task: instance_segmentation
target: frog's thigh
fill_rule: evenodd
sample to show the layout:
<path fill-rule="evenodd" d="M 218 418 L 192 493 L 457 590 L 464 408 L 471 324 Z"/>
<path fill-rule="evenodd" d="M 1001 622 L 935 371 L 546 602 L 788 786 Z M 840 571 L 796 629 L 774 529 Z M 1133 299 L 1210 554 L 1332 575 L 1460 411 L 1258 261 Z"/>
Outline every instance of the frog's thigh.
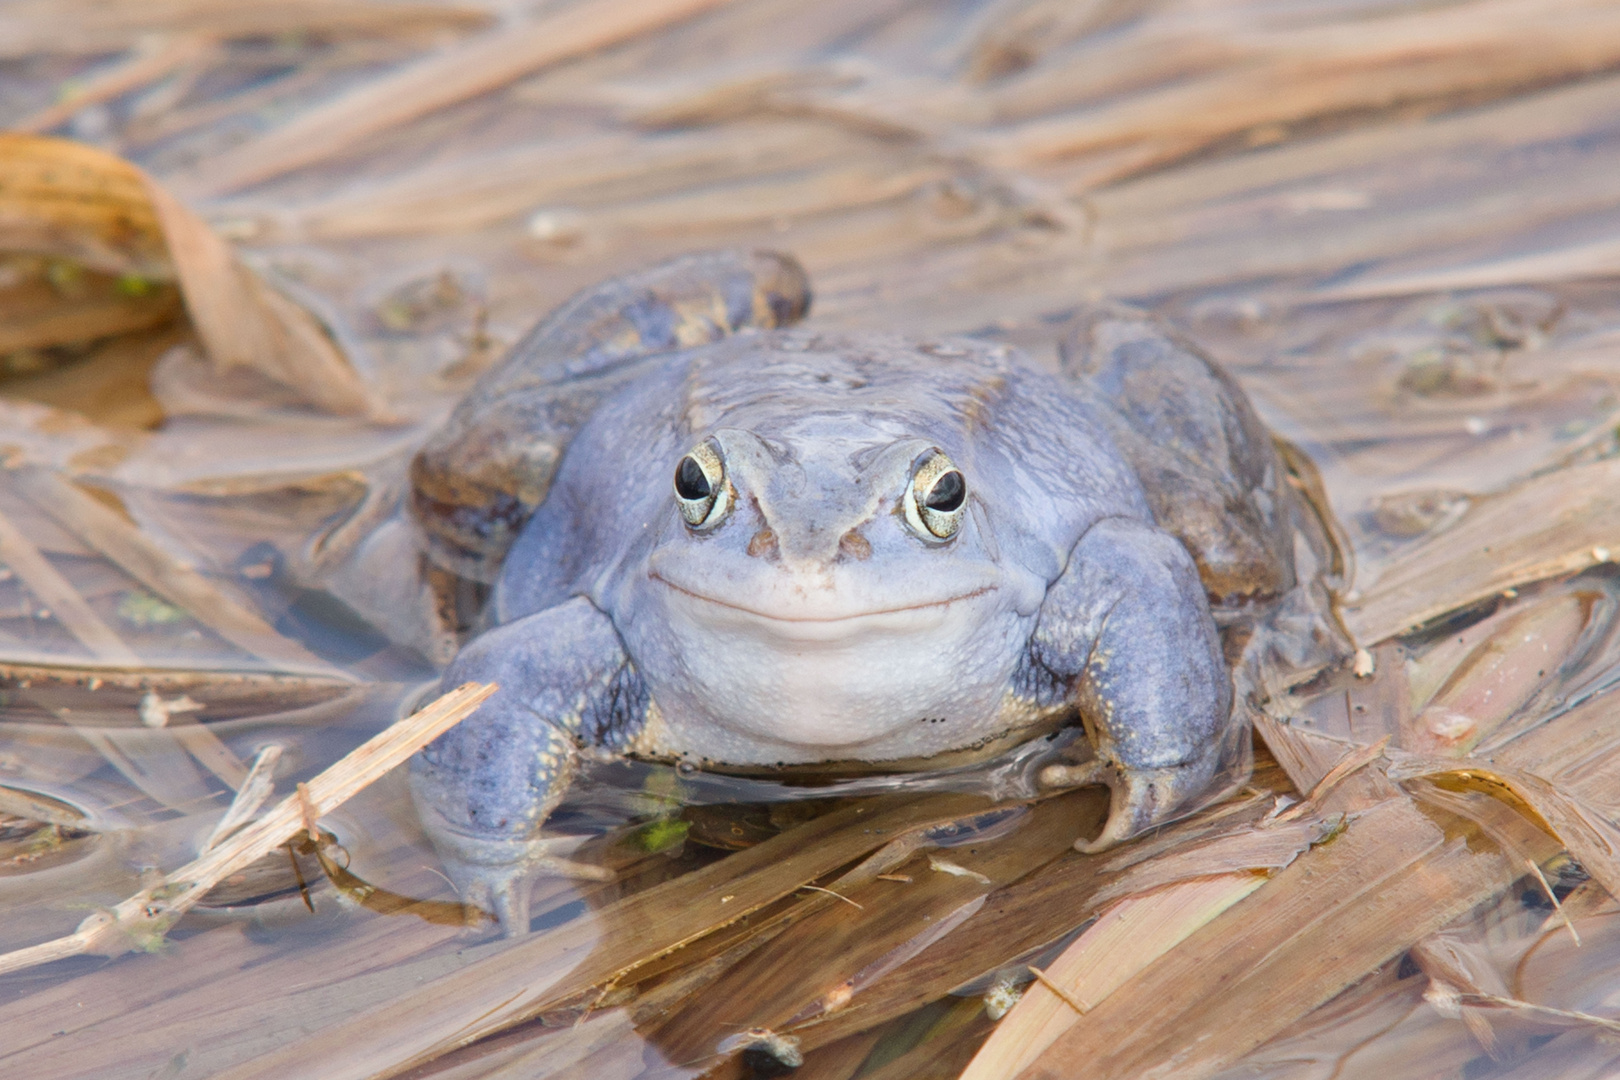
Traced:
<path fill-rule="evenodd" d="M 1086 313 L 1062 348 L 1064 371 L 1091 384 L 1115 407 L 1127 430 L 1115 432 L 1121 448 L 1143 482 L 1158 525 L 1181 538 L 1198 563 L 1207 593 L 1219 603 L 1279 595 L 1294 586 L 1293 539 L 1284 505 L 1293 499 L 1271 438 L 1240 386 L 1208 357 L 1149 314 L 1121 305 L 1103 304 Z"/>
<path fill-rule="evenodd" d="M 508 933 L 527 928 L 527 878 L 540 869 L 597 877 L 590 869 L 546 858 L 539 828 L 564 795 L 578 763 L 580 741 L 611 741 L 630 734 L 645 712 L 644 694 L 610 620 L 585 599 L 576 599 L 500 627 L 476 639 L 461 654 L 443 678 L 445 687 L 468 681 L 498 682 L 499 688 L 476 713 L 419 753 L 411 762 L 412 792 L 425 828 L 467 902 L 491 908 Z"/>
<path fill-rule="evenodd" d="M 1133 520 L 1113 518 L 1095 524 L 1074 548 L 1066 571 L 1049 590 L 1031 643 L 1032 659 L 1065 683 L 1084 716 L 1097 753 L 1097 762 L 1079 770 L 1056 768 L 1047 779 L 1059 782 L 1107 781 L 1113 789 L 1112 811 L 1103 831 L 1087 848 L 1104 848 L 1169 818 L 1207 789 L 1219 769 L 1230 718 L 1232 690 L 1215 626 L 1194 563 L 1180 542 L 1160 530 Z"/>
<path fill-rule="evenodd" d="M 1087 312 L 1061 347 L 1063 368 L 1070 375 L 1090 382 L 1123 413 L 1135 429 L 1157 445 L 1169 447 L 1247 488 L 1260 483 L 1275 463 L 1270 437 L 1239 385 L 1202 351 L 1148 313 L 1124 305 L 1102 304 Z"/>

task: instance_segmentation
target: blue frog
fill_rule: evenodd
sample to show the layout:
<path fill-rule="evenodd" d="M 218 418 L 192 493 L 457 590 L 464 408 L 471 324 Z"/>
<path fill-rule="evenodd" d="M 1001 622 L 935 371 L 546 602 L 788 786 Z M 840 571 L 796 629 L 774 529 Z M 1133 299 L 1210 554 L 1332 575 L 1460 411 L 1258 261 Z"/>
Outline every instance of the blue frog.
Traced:
<path fill-rule="evenodd" d="M 624 755 L 724 771 L 822 767 L 918 769 L 985 755 L 1078 722 L 1094 756 L 1045 771 L 1048 783 L 1110 785 L 1112 810 L 1100 835 L 1079 845 L 1098 851 L 1186 811 L 1239 755 L 1248 727 L 1233 717 L 1233 690 L 1214 613 L 1278 596 L 1294 584 L 1284 465 L 1241 389 L 1205 356 L 1138 311 L 1103 305 L 1076 317 L 1059 371 L 1045 370 L 1012 346 L 982 340 L 820 332 L 795 326 L 810 304 L 806 275 L 790 257 L 766 253 L 696 254 L 607 282 L 570 300 L 486 373 L 413 462 L 413 505 L 435 559 L 465 578 L 492 585 L 485 629 L 463 647 L 443 682 L 495 681 L 501 688 L 478 713 L 415 757 L 411 784 L 424 823 L 467 902 L 492 910 L 509 933 L 527 929 L 527 879 L 536 872 L 592 872 L 549 855 L 541 828 L 585 758 Z"/>

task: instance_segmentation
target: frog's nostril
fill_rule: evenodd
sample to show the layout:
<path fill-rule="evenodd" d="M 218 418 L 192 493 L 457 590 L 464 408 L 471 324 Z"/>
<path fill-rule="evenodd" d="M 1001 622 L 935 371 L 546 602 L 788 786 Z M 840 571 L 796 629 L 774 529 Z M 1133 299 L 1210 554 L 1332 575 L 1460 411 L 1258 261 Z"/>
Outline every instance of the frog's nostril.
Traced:
<path fill-rule="evenodd" d="M 777 537 L 771 528 L 765 527 L 756 532 L 747 545 L 746 551 L 749 556 L 756 557 L 762 557 L 777 553 Z"/>
<path fill-rule="evenodd" d="M 857 529 L 852 528 L 841 537 L 839 545 L 839 551 L 841 555 L 859 560 L 865 560 L 871 556 L 872 550 L 870 543 Z"/>

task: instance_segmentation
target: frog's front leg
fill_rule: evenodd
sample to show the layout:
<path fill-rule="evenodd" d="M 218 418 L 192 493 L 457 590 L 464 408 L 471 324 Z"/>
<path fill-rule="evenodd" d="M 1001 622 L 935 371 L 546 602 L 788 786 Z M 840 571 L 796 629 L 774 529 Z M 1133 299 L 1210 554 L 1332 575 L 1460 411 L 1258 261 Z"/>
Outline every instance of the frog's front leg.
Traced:
<path fill-rule="evenodd" d="M 1053 766 L 1043 771 L 1042 781 L 1055 787 L 1103 781 L 1112 788 L 1111 814 L 1098 838 L 1075 846 L 1085 851 L 1100 851 L 1170 818 L 1209 789 L 1221 767 L 1231 718 L 1232 688 L 1216 629 L 1194 561 L 1180 542 L 1157 528 L 1124 518 L 1109 518 L 1096 523 L 1074 548 L 1067 568 L 1049 590 L 1031 641 L 1030 663 L 1055 692 L 1078 704 L 1097 758 L 1080 766 Z"/>
<path fill-rule="evenodd" d="M 500 688 L 475 714 L 427 747 L 411 761 L 411 786 L 421 820 L 466 903 L 492 911 L 506 935 L 527 932 L 529 880 L 542 871 L 601 879 L 611 876 L 606 870 L 549 857 L 539 829 L 564 795 L 577 766 L 582 742 L 610 746 L 630 735 L 648 711 L 645 691 L 608 617 L 585 599 L 577 598 L 486 632 L 464 649 L 442 679 L 446 688 L 468 681 L 496 682 Z"/>

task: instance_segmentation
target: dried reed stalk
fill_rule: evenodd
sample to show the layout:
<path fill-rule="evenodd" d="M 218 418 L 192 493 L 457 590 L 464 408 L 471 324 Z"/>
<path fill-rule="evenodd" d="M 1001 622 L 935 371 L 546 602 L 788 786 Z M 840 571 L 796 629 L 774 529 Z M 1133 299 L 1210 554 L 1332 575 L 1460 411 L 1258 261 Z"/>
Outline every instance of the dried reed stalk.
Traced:
<path fill-rule="evenodd" d="M 1325 300 L 1339 300 L 1402 296 L 1513 285 L 1543 284 L 1593 278 L 1608 278 L 1620 275 L 1620 237 L 1603 236 L 1527 253 L 1405 273 L 1372 276 L 1316 291 L 1312 297 Z"/>
<path fill-rule="evenodd" d="M 130 669 L 139 668 L 141 659 L 94 610 L 16 525 L 0 513 L 0 561 L 15 571 L 33 594 L 92 655 L 99 662 Z"/>
<path fill-rule="evenodd" d="M 662 135 L 656 141 L 623 132 L 548 140 L 424 167 L 368 185 L 362 192 L 341 191 L 325 199 L 286 210 L 294 232 L 325 238 L 471 230 L 550 204 L 595 206 L 686 194 L 772 172 L 808 169 L 856 151 L 860 144 L 807 126 L 751 124 Z"/>
<path fill-rule="evenodd" d="M 1019 1076 L 1024 1080 L 1051 1080 L 1072 1075 L 1073 1061 L 1088 1061 L 1087 1074 L 1103 1080 L 1141 1076 L 1174 1060 L 1177 1077 L 1210 1077 L 1367 973 L 1482 902 L 1500 893 L 1518 872 L 1511 859 L 1490 844 L 1475 852 L 1464 840 L 1448 841 L 1440 829 L 1406 799 L 1398 796 L 1370 809 L 1332 843 L 1319 845 L 1268 882 L 1200 928 L 1074 1022 Z M 1514 818 L 1529 844 L 1536 843 L 1532 826 Z"/>
<path fill-rule="evenodd" d="M 381 407 L 322 325 L 308 312 L 268 284 L 241 261 L 232 248 L 201 219 L 156 183 L 148 180 L 148 196 L 158 214 L 180 278 L 188 312 L 215 368 L 223 370 L 241 366 L 256 370 L 296 392 L 321 409 L 341 415 L 382 416 Z"/>
<path fill-rule="evenodd" d="M 190 32 L 225 38 L 272 38 L 297 34 L 324 37 L 368 35 L 421 36 L 482 27 L 492 21 L 487 8 L 439 3 L 377 2 L 373 0 L 11 0 L 6 6 L 4 22 L 0 22 L 0 56 L 9 59 L 42 53 L 81 56 L 118 52 L 136 45 L 146 35 L 165 32 Z M 73 33 L 63 33 L 63 26 L 71 26 Z"/>
<path fill-rule="evenodd" d="M 1189 880 L 1209 878 L 1229 873 L 1247 873 L 1278 870 L 1290 864 L 1296 857 L 1333 828 L 1333 822 L 1314 819 L 1272 822 L 1262 827 L 1245 826 L 1237 831 L 1205 841 L 1184 845 L 1132 866 L 1116 880 L 1101 888 L 1090 901 L 1099 907 L 1116 900 Z"/>
<path fill-rule="evenodd" d="M 1376 28 L 1344 24 L 1238 35 L 1238 51 L 1249 58 L 1228 63 L 1206 77 L 1136 95 L 1088 111 L 1037 120 L 989 138 L 985 145 L 991 159 L 1014 166 L 1078 155 L 1089 150 L 1134 143 L 1159 143 L 1164 151 L 1145 164 L 1163 163 L 1232 133 L 1357 109 L 1379 109 L 1405 102 L 1449 95 L 1495 93 L 1610 67 L 1620 55 L 1620 15 L 1593 0 L 1486 0 L 1466 6 L 1406 13 L 1380 20 Z"/>
<path fill-rule="evenodd" d="M 1345 623 L 1359 641 L 1378 641 L 1509 588 L 1582 570 L 1620 556 L 1620 501 L 1611 494 L 1620 488 L 1620 461 L 1602 460 L 1550 473 L 1509 492 L 1476 501 L 1458 523 L 1410 551 L 1345 610 Z"/>
<path fill-rule="evenodd" d="M 109 910 L 88 917 L 74 934 L 0 956 L 0 975 L 83 953 L 117 956 L 134 949 L 154 948 L 173 923 L 218 883 L 294 838 L 313 818 L 328 813 L 475 711 L 496 689 L 495 684 L 467 683 L 445 694 L 419 712 L 388 727 L 305 784 L 266 815 L 190 863 Z"/>
<path fill-rule="evenodd" d="M 239 189 L 341 154 L 365 138 L 443 108 L 495 90 L 541 68 L 572 57 L 581 56 L 692 17 L 730 0 L 602 0 L 568 7 L 519 29 L 499 30 L 432 55 L 299 115 L 292 121 L 213 159 L 198 185 L 199 193 L 215 194 Z"/>
<path fill-rule="evenodd" d="M 1445 791 L 1486 793 L 1512 808 L 1556 840 L 1614 897 L 1620 894 L 1620 828 L 1602 811 L 1564 787 L 1500 761 L 1488 764 L 1465 759 L 1402 763 L 1404 774 L 1429 780 Z"/>
<path fill-rule="evenodd" d="M 78 295 L 60 296 L 47 286 L 35 291 L 35 304 L 9 306 L 0 321 L 0 355 L 25 350 L 48 350 L 58 346 L 81 346 L 110 338 L 160 330 L 172 324 L 181 311 L 179 291 L 159 284 L 140 296 L 123 296 L 117 281 L 93 280 Z M 93 377 L 85 377 L 96 368 L 76 365 L 56 368 L 32 384 L 35 399 L 52 405 L 51 396 L 59 396 L 60 403 L 105 424 L 116 425 L 117 407 L 129 409 L 129 391 L 114 395 L 123 400 L 107 401 L 108 387 L 120 385 L 101 370 Z M 95 362 L 118 364 L 118 359 L 105 359 L 118 345 L 97 351 Z M 64 391 L 72 384 L 83 388 L 75 395 Z"/>
<path fill-rule="evenodd" d="M 882 157 L 796 173 L 748 177 L 734 184 L 712 185 L 697 193 L 686 192 L 623 204 L 581 217 L 583 227 L 641 237 L 653 232 L 689 233 L 854 210 L 910 195 L 930 183 L 944 181 L 953 172 L 949 164 L 933 162 L 909 164 Z"/>
<path fill-rule="evenodd" d="M 99 552 L 157 595 L 181 608 L 235 646 L 252 655 L 299 670 L 334 675 L 341 673 L 297 642 L 283 636 L 262 617 L 199 572 L 180 563 L 139 528 L 52 471 L 36 466 L 26 466 L 9 471 L 10 481 L 21 494 L 90 547 Z"/>
<path fill-rule="evenodd" d="M 1261 886 L 1266 879 L 1253 873 L 1241 872 L 1195 879 L 1119 902 L 1043 971 L 1042 975 L 1086 1007 L 1078 1011 L 1049 986 L 1031 987 L 998 1026 L 964 1073 L 960 1080 L 1011 1080 L 1087 1012 L 1191 934 Z"/>
<path fill-rule="evenodd" d="M 173 280 L 173 268 L 166 253 L 161 224 L 145 193 L 144 175 L 137 168 L 99 149 L 64 140 L 24 134 L 0 133 L 0 249 L 66 256 L 93 270 L 114 274 L 135 273 L 151 279 Z"/>
<path fill-rule="evenodd" d="M 518 1023 L 600 986 L 616 984 L 632 971 L 749 917 L 812 881 L 893 840 L 935 825 L 983 812 L 987 801 L 978 796 L 900 797 L 881 809 L 867 804 L 836 810 L 696 871 L 620 900 L 586 918 L 514 941 L 455 970 L 424 979 L 388 1001 L 311 1032 L 301 1041 L 220 1072 L 220 1080 L 255 1080 L 286 1075 L 295 1060 L 320 1060 L 324 1080 L 356 1080 L 395 1075 Z M 866 880 L 887 867 L 874 855 L 832 884 L 846 892 L 852 880 Z M 821 893 L 801 901 L 815 911 L 832 907 L 856 913 Z"/>
<path fill-rule="evenodd" d="M 27 683 L 34 686 L 75 687 L 89 693 L 117 693 L 133 697 L 132 708 L 147 691 L 176 695 L 204 692 L 216 702 L 224 702 L 236 707 L 248 704 L 276 703 L 299 709 L 322 705 L 361 692 L 364 688 L 350 677 L 202 668 L 163 668 L 149 665 L 132 671 L 71 663 L 58 665 L 6 663 L 0 660 L 0 683 Z"/>
<path fill-rule="evenodd" d="M 12 130 L 23 132 L 44 132 L 66 122 L 82 109 L 111 100 L 163 78 L 184 67 L 205 60 L 215 48 L 215 42 L 207 36 L 194 34 L 161 35 L 139 42 L 128 57 L 96 73 L 60 100 L 10 125 Z"/>
<path fill-rule="evenodd" d="M 267 284 L 203 221 L 139 168 L 107 152 L 65 140 L 32 135 L 0 133 L 0 249 L 65 255 L 93 269 L 116 274 L 134 273 L 159 280 L 179 279 L 186 310 L 216 370 L 246 367 L 274 380 L 322 410 L 342 415 L 380 417 L 381 407 L 316 317 Z"/>
<path fill-rule="evenodd" d="M 82 814 L 65 804 L 35 796 L 29 792 L 7 787 L 0 787 L 0 813 L 69 828 L 83 828 L 87 820 Z"/>
<path fill-rule="evenodd" d="M 935 951 L 953 955 L 963 948 L 961 933 L 981 911 L 993 890 L 1010 884 L 1071 853 L 1074 837 L 1090 829 L 1095 803 L 1092 792 L 1075 792 L 1032 806 L 1009 834 L 982 843 L 950 848 L 941 856 L 931 855 L 922 835 L 896 839 L 865 870 L 828 883 L 835 893 L 860 907 L 833 902 L 812 913 L 798 909 L 785 914 L 787 929 L 707 985 L 683 999 L 664 1019 L 643 1028 L 673 1061 L 693 1061 L 716 1052 L 716 1033 L 762 1027 L 801 1034 L 810 1048 L 828 1040 L 817 1028 L 833 1016 L 856 1015 L 865 1027 L 888 1017 L 867 1007 L 867 995 L 905 965 Z M 877 880 L 879 865 L 910 881 Z M 799 964 L 798 957 L 820 954 L 827 959 L 813 967 Z M 973 977 L 978 971 L 965 971 L 956 980 Z"/>

